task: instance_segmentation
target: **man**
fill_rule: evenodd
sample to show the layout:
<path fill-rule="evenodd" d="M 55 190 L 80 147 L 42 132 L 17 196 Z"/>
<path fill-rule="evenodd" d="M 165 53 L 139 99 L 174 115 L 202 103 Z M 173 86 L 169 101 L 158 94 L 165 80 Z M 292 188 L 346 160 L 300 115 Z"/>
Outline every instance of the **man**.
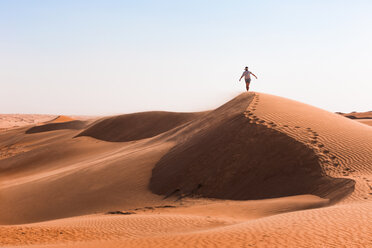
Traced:
<path fill-rule="evenodd" d="M 251 75 L 253 75 L 257 80 L 257 76 L 251 72 L 249 70 L 248 72 L 248 67 L 245 67 L 245 70 L 242 75 L 240 79 L 239 80 L 240 82 L 242 78 L 245 77 L 246 86 L 246 90 L 249 91 L 249 87 L 251 80 L 250 74 Z"/>

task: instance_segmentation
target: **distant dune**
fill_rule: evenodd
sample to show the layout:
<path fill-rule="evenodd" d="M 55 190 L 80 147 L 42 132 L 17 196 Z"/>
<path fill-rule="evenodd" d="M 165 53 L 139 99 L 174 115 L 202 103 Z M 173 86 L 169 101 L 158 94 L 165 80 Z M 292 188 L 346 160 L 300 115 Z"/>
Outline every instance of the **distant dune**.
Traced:
<path fill-rule="evenodd" d="M 25 126 L 30 125 L 32 125 L 44 122 L 49 121 L 56 117 L 52 115 L 46 115 L 26 114 L 0 114 L 0 130 L 8 129 L 12 128 Z"/>
<path fill-rule="evenodd" d="M 345 113 L 341 113 L 339 112 L 337 113 L 348 118 L 353 119 L 372 119 L 372 111 L 367 111 L 369 112 L 357 112 Z"/>
<path fill-rule="evenodd" d="M 60 123 L 73 121 L 76 120 L 68 116 L 61 115 L 59 116 L 58 116 L 50 121 L 49 121 L 45 123 Z"/>
<path fill-rule="evenodd" d="M 197 113 L 148 112 L 90 119 L 62 116 L 38 119 L 24 126 L 0 131 L 0 247 L 7 247 L 242 247 L 368 247 L 372 242 L 372 127 L 330 112 L 288 99 L 261 93 L 250 92 L 241 94 L 215 110 Z"/>
<path fill-rule="evenodd" d="M 372 126 L 372 111 L 367 111 L 369 112 L 360 112 L 342 113 L 339 112 L 337 113 L 343 116 L 354 120 L 367 125 Z"/>

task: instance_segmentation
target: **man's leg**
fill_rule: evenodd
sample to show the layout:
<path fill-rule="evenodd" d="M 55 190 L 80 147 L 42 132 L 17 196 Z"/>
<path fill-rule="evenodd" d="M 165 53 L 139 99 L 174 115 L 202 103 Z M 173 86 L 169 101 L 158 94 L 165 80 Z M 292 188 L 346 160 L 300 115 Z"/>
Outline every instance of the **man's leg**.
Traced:
<path fill-rule="evenodd" d="M 249 79 L 245 79 L 246 85 L 246 90 L 249 91 L 249 88 L 251 80 L 249 77 Z"/>

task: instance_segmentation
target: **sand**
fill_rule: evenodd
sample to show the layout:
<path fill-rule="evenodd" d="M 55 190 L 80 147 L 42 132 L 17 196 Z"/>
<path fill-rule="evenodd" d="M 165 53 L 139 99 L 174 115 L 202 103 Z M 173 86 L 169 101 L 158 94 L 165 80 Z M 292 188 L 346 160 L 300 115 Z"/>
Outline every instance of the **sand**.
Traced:
<path fill-rule="evenodd" d="M 372 111 L 362 112 L 354 112 L 356 111 L 349 113 L 339 113 L 339 114 L 348 118 L 355 119 L 372 119 Z"/>
<path fill-rule="evenodd" d="M 367 125 L 372 126 L 372 111 L 367 111 L 369 112 L 360 112 L 342 113 L 338 113 L 341 115 L 359 122 Z"/>
<path fill-rule="evenodd" d="M 10 130 L 8 129 L 15 128 L 30 125 L 42 123 L 49 121 L 56 118 L 56 116 L 50 115 L 25 114 L 0 114 L 0 131 Z"/>
<path fill-rule="evenodd" d="M 242 94 L 215 110 L 198 113 L 149 112 L 91 119 L 63 116 L 40 119 L 30 116 L 27 125 L 15 124 L 0 133 L 0 247 L 367 247 L 372 246 L 372 127 L 351 119 L 298 102 L 267 94 L 251 92 Z"/>
<path fill-rule="evenodd" d="M 372 126 L 372 119 L 358 119 L 357 121 L 364 124 L 371 126 Z"/>

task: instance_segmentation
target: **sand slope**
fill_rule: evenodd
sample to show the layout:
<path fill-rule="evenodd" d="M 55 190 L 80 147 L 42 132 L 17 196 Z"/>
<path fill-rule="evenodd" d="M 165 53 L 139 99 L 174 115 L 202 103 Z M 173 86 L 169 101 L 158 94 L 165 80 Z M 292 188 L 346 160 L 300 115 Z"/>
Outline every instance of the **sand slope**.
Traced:
<path fill-rule="evenodd" d="M 183 137 L 190 129 L 194 130 L 203 123 L 204 119 L 208 119 L 208 127 L 194 134 L 185 141 L 180 143 L 169 152 L 155 165 L 150 183 L 150 189 L 159 194 L 168 195 L 196 195 L 216 198 L 242 200 L 268 198 L 304 194 L 313 194 L 333 200 L 337 200 L 354 190 L 354 181 L 346 179 L 335 179 L 324 175 L 315 152 L 311 148 L 283 133 L 259 123 L 253 123 L 244 114 L 248 103 L 252 100 L 253 96 L 246 94 L 240 96 L 192 124 L 176 135 Z"/>
<path fill-rule="evenodd" d="M 149 112 L 129 114 L 105 118 L 99 121 L 79 134 L 78 136 L 87 136 L 106 141 L 115 142 L 121 142 L 137 140 L 153 137 L 167 131 L 196 119 L 200 116 L 204 115 L 204 113 L 177 113 L 156 111 L 154 112 Z"/>
<path fill-rule="evenodd" d="M 336 114 L 284 98 L 260 93 L 244 93 L 215 110 L 199 113 L 150 112 L 103 118 L 92 123 L 62 118 L 33 127 L 19 128 L 0 133 L 0 227 L 0 246 L 6 247 L 35 245 L 39 247 L 267 247 L 335 247 L 344 245 L 348 247 L 366 247 L 372 243 L 372 201 L 372 128 Z M 105 211 L 131 211 L 129 215 L 105 215 Z M 239 199 L 243 201 L 192 198 L 188 196 Z"/>
<path fill-rule="evenodd" d="M 370 119 L 359 119 L 361 120 L 356 120 L 359 122 L 367 125 L 372 126 L 372 120 Z"/>
<path fill-rule="evenodd" d="M 281 132 L 290 136 L 306 145 L 316 152 L 323 169 L 326 174 L 334 177 L 342 177 L 356 180 L 357 186 L 350 199 L 362 199 L 369 198 L 371 193 L 372 157 L 372 129 L 368 126 L 364 125 L 352 120 L 302 103 L 279 97 L 260 93 L 255 96 L 255 103 L 248 108 L 247 112 L 253 122 L 259 122 Z"/>

